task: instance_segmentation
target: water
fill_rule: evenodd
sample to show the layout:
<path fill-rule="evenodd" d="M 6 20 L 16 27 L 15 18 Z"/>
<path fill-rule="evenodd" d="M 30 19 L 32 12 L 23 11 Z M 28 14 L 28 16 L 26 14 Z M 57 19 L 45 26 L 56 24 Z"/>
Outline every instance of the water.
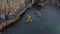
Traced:
<path fill-rule="evenodd" d="M 7 28 L 7 34 L 60 34 L 60 8 L 48 5 L 47 5 L 43 8 L 42 8 L 35 6 L 27 10 L 27 12 L 23 15 L 21 19 L 19 19 L 16 23 L 11 26 L 8 27 L 5 29 L 3 34 L 6 34 L 6 30 Z M 32 16 L 32 20 L 33 20 L 31 23 L 27 24 L 24 23 L 25 19 L 27 16 Z M 35 11 L 40 11 L 42 15 L 41 17 L 38 17 L 35 15 L 34 14 Z"/>

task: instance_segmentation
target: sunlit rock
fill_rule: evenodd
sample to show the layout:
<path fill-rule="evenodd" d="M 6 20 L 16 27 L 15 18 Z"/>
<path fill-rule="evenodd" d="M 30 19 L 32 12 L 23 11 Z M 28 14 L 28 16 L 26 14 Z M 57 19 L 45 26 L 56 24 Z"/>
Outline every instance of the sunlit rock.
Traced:
<path fill-rule="evenodd" d="M 26 23 L 32 22 L 32 17 L 31 16 L 27 16 L 25 20 L 25 24 Z"/>
<path fill-rule="evenodd" d="M 40 15 L 41 17 L 41 13 L 38 11 L 37 10 L 34 14 L 39 17 Z"/>

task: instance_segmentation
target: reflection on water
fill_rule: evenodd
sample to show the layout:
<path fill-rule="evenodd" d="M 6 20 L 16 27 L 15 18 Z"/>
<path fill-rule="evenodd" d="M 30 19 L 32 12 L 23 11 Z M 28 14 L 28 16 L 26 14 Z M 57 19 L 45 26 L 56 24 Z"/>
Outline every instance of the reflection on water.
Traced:
<path fill-rule="evenodd" d="M 7 30 L 7 34 L 55 34 L 60 34 L 60 8 L 55 7 L 47 5 L 48 6 L 46 6 L 43 8 L 42 8 L 35 6 L 30 9 L 28 9 L 26 13 L 22 16 L 23 17 L 16 22 L 16 23 L 11 26 L 6 28 Z M 28 24 L 25 24 L 24 22 L 26 17 L 30 15 L 31 17 L 32 15 L 32 22 Z M 38 16 L 34 15 L 35 10 L 36 11 L 39 10 L 41 12 L 42 16 L 40 17 L 36 17 Z M 5 29 L 3 34 L 6 34 L 5 31 L 6 31 Z"/>

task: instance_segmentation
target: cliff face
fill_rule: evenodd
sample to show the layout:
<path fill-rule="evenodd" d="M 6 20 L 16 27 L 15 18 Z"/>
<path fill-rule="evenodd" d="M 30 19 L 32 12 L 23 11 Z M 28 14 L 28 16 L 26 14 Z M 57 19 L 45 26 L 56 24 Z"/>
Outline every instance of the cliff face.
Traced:
<path fill-rule="evenodd" d="M 19 20 L 19 16 L 23 14 L 21 13 L 24 13 L 26 9 L 30 6 L 32 6 L 32 0 L 0 0 L 0 30 L 1 30 L 5 27 L 11 24 L 12 23 L 14 23 L 18 18 Z"/>
<path fill-rule="evenodd" d="M 21 10 L 26 7 L 25 0 L 0 0 L 0 21 L 2 21 L 2 20 L 6 20 L 6 18 L 9 19 L 9 18 L 12 18 L 15 17 L 18 14 L 19 10 Z M 6 17 L 7 16 L 7 17 Z"/>

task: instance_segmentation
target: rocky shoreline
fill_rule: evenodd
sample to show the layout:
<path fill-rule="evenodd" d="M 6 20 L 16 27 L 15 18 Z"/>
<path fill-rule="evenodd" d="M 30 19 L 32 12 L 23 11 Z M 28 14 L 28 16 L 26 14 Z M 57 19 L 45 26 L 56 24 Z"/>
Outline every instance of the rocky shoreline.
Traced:
<path fill-rule="evenodd" d="M 20 3 L 21 5 L 18 4 L 19 2 L 17 2 L 18 5 L 16 6 L 14 5 L 13 6 L 11 5 L 11 7 L 10 6 L 8 8 L 7 7 L 5 11 L 0 11 L 0 30 L 1 30 L 7 26 L 8 26 L 16 21 L 20 18 L 20 15 L 22 15 L 22 13 L 24 13 L 27 9 L 28 8 L 32 6 L 32 3 L 30 1 L 29 3 L 27 2 L 27 4 L 25 3 L 25 1 L 23 3 Z M 13 4 L 16 4 L 13 2 Z M 21 2 L 22 0 L 20 0 Z M 10 9 L 10 8 L 12 8 Z M 18 0 L 19 1 L 19 0 Z M 9 9 L 9 10 L 8 9 Z M 9 11 L 10 10 L 10 11 Z"/>
<path fill-rule="evenodd" d="M 23 12 L 24 13 L 27 9 L 28 7 L 29 9 L 32 5 L 33 4 L 35 3 L 35 0 L 0 0 L 0 31 L 7 26 L 8 26 L 13 23 L 21 17 L 20 14 L 21 16 Z M 42 7 L 48 3 L 50 2 L 43 2 L 42 0 L 42 3 L 38 3 L 38 5 L 42 6 Z M 59 3 L 59 5 L 60 5 L 60 4 Z"/>

